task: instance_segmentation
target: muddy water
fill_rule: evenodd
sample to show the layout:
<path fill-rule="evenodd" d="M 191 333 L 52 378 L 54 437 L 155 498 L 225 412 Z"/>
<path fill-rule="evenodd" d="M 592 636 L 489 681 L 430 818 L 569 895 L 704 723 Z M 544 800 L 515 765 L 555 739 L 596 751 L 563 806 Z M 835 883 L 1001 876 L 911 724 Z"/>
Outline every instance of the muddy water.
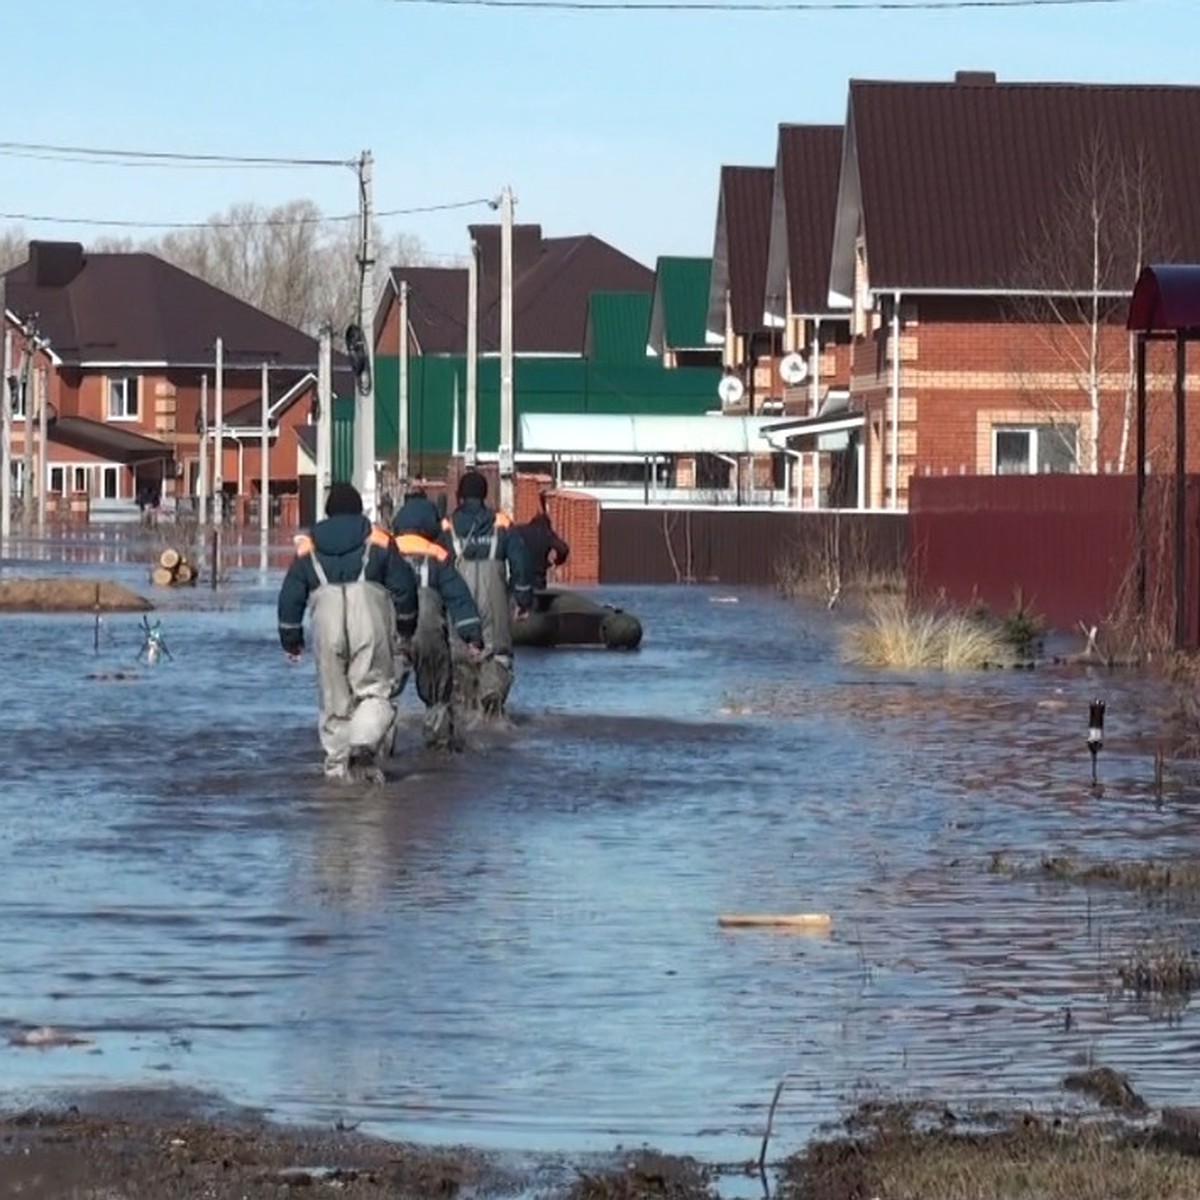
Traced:
<path fill-rule="evenodd" d="M 362 795 L 327 785 L 317 777 L 312 664 L 288 667 L 275 647 L 273 600 L 279 577 L 235 569 L 228 587 L 165 596 L 161 618 L 173 659 L 133 680 L 88 678 L 134 669 L 140 617 L 107 618 L 95 653 L 91 617 L 4 617 L 0 707 L 5 762 L 0 880 L 0 1098 L 10 1105 L 53 1088 L 123 1084 L 198 1086 L 288 1118 L 344 1119 L 393 1137 L 570 1151 L 644 1141 L 722 1161 L 755 1156 L 774 1084 L 787 1074 L 773 1150 L 792 1149 L 847 1103 L 879 1092 L 939 1096 L 953 1103 L 1066 1102 L 1057 1081 L 1090 1057 L 1127 1071 L 1150 1102 L 1193 1100 L 1189 1060 L 1200 1039 L 1190 1012 L 1163 1013 L 1112 991 L 1115 964 L 1151 931 L 1195 929 L 1134 899 L 988 874 L 989 854 L 1146 857 L 1188 850 L 1199 831 L 1195 798 L 1173 790 L 1157 804 L 1144 737 L 1160 727 L 1163 699 L 1135 681 L 1053 670 L 958 677 L 888 675 L 841 666 L 836 644 L 845 616 L 718 588 L 606 590 L 642 616 L 647 634 L 640 653 L 528 652 L 519 657 L 514 728 L 448 763 L 417 752 L 416 700 L 408 694 L 396 780 Z M 835 917 L 826 935 L 718 930 L 718 912 L 817 910 Z M 1082 733 L 1093 693 L 1110 701 L 1101 793 L 1093 793 Z M 8 1045 L 6 1035 L 40 1024 L 81 1033 L 92 1044 L 41 1050 Z M 116 557 L 104 574 L 141 585 L 145 571 Z"/>

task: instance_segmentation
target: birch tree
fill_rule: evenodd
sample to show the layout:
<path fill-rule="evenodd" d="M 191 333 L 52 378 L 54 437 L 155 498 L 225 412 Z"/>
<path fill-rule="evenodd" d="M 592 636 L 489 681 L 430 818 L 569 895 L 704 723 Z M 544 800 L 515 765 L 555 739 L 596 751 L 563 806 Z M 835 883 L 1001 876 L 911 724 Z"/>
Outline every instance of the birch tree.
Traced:
<path fill-rule="evenodd" d="M 1123 330 L 1129 295 L 1150 250 L 1162 254 L 1163 203 L 1156 175 L 1144 149 L 1124 154 L 1099 133 L 1091 138 L 1063 186 L 1059 203 L 1045 212 L 1027 246 L 1019 274 L 1025 286 L 1036 280 L 1038 295 L 1020 295 L 1014 302 L 1015 314 L 1040 352 L 1036 357 L 1038 364 L 1051 363 L 1072 382 L 1066 391 L 1027 379 L 1025 389 L 1035 392 L 1053 424 L 1062 426 L 1084 405 L 1087 412 L 1087 431 L 1081 447 L 1076 440 L 1076 467 L 1092 473 L 1099 472 L 1102 398 L 1106 390 L 1121 392 L 1122 404 L 1117 470 L 1125 471 L 1133 416 L 1134 374 L 1133 342 Z M 1036 381 L 1038 371 L 1027 373 Z"/>

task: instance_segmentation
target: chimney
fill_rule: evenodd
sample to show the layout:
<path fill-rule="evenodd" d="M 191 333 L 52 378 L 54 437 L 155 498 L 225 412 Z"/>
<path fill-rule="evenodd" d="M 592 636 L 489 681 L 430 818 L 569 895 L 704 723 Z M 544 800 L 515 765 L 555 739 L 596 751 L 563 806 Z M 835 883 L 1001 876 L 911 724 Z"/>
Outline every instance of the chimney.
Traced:
<path fill-rule="evenodd" d="M 82 271 L 84 264 L 84 248 L 80 243 L 31 241 L 29 245 L 28 281 L 33 287 L 58 288 L 67 286 Z"/>
<path fill-rule="evenodd" d="M 997 84 L 997 79 L 995 71 L 960 70 L 955 73 L 954 83 L 961 85 L 986 86 Z"/>

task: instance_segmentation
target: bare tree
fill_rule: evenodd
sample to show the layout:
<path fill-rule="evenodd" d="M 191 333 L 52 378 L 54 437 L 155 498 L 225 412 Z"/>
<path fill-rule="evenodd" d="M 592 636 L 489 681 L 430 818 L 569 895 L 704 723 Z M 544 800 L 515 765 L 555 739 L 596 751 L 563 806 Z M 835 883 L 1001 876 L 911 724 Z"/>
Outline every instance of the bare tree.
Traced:
<path fill-rule="evenodd" d="M 1123 329 L 1129 294 L 1150 248 L 1161 250 L 1164 202 L 1155 172 L 1143 148 L 1126 155 L 1098 133 L 1088 143 L 1063 188 L 1059 204 L 1044 214 L 1036 234 L 1028 242 L 1019 273 L 1023 285 L 1038 281 L 1037 295 L 1020 295 L 1012 302 L 1013 313 L 1041 352 L 1035 361 L 1054 364 L 1073 381 L 1069 390 L 1045 386 L 1037 370 L 1024 370 L 1023 390 L 1037 394 L 1039 404 L 1065 436 L 1065 427 L 1085 402 L 1089 423 L 1082 447 L 1076 438 L 1073 453 L 1077 467 L 1095 474 L 1100 468 L 1101 398 L 1106 391 L 1124 393 L 1117 469 L 1123 471 L 1127 462 L 1134 384 L 1132 342 Z"/>
<path fill-rule="evenodd" d="M 247 203 L 234 205 L 199 227 L 173 231 L 157 239 L 137 241 L 127 236 L 98 238 L 89 247 L 96 252 L 148 251 L 298 328 L 314 333 L 327 320 L 340 329 L 357 317 L 360 282 L 358 221 L 338 219 L 327 220 L 312 201 L 299 198 L 271 208 Z M 377 296 L 391 266 L 419 265 L 428 258 L 417 236 L 398 232 L 389 238 L 379 226 L 375 227 Z M 29 242 L 20 228 L 0 232 L 0 270 L 25 261 Z"/>

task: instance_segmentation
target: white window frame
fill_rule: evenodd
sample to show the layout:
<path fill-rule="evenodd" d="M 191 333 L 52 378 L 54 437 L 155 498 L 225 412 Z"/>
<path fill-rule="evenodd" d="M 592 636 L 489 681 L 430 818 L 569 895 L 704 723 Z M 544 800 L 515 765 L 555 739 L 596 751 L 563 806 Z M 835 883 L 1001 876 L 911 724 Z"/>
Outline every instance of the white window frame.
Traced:
<path fill-rule="evenodd" d="M 140 380 L 138 375 L 112 375 L 106 378 L 105 403 L 105 419 L 112 422 L 136 422 L 140 420 Z M 132 412 L 130 412 L 130 396 L 131 384 L 133 393 Z M 114 404 L 114 399 L 119 393 L 120 399 L 119 404 Z"/>
<path fill-rule="evenodd" d="M 71 468 L 71 494 L 75 495 L 80 493 L 91 494 L 91 483 L 92 469 L 90 464 L 84 464 L 72 463 Z M 82 477 L 82 487 L 78 482 Z"/>
<path fill-rule="evenodd" d="M 19 369 L 4 385 L 5 400 L 12 405 L 12 419 L 14 423 L 18 422 L 24 423 L 26 419 L 26 394 L 27 390 L 23 385 L 22 377 Z"/>
<path fill-rule="evenodd" d="M 1056 431 L 1048 424 L 1042 425 L 1031 423 L 996 424 L 992 426 L 991 446 L 992 474 L 999 475 L 998 437 L 1002 434 L 1024 434 L 1027 438 L 1026 470 L 1022 472 L 1009 472 L 1009 474 L 1035 475 L 1040 473 L 1038 467 L 1040 459 L 1039 448 L 1039 441 L 1042 435 L 1057 436 Z M 1076 434 L 1076 453 L 1078 453 L 1078 441 L 1079 431 L 1077 426 L 1072 426 Z"/>
<path fill-rule="evenodd" d="M 106 499 L 121 499 L 120 474 L 120 465 L 104 463 L 99 466 L 100 479 L 97 498 Z M 106 482 L 110 474 L 114 481 L 114 492 L 110 498 L 106 493 Z"/>
<path fill-rule="evenodd" d="M 47 468 L 47 495 L 66 496 L 65 488 L 68 468 L 64 463 L 48 463 Z M 55 472 L 59 475 L 57 486 L 55 486 Z"/>

